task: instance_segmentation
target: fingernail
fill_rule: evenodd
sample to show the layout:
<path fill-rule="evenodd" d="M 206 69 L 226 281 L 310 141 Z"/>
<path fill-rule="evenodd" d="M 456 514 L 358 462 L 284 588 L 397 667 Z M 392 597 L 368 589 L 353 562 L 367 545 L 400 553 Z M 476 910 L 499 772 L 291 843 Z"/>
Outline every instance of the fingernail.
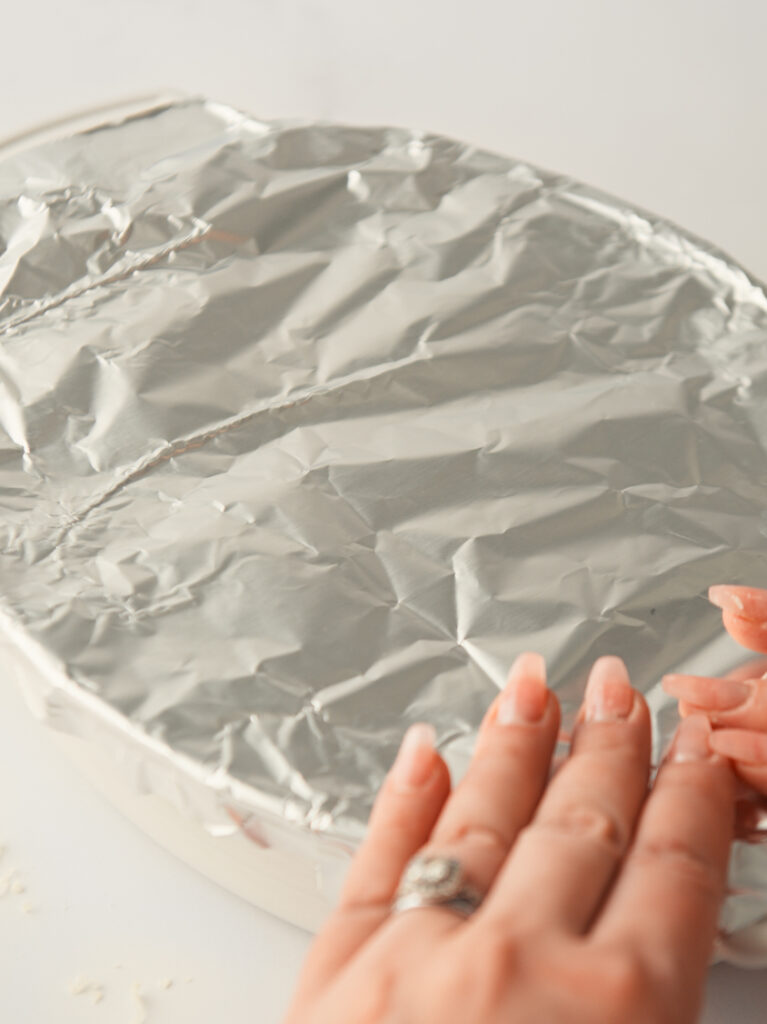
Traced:
<path fill-rule="evenodd" d="M 585 718 L 587 722 L 615 721 L 627 718 L 631 712 L 634 702 L 634 694 L 625 665 L 621 659 L 613 656 L 605 656 L 596 661 L 590 673 L 585 693 Z"/>
<path fill-rule="evenodd" d="M 501 725 L 524 723 L 530 724 L 540 721 L 545 711 L 548 694 L 546 683 L 545 661 L 541 655 L 536 653 L 524 653 L 515 660 L 510 671 L 506 688 L 499 699 L 497 721 Z"/>
<path fill-rule="evenodd" d="M 712 750 L 727 757 L 745 764 L 760 766 L 767 764 L 767 734 L 748 730 L 723 729 L 712 732 L 709 741 L 709 745 Z"/>
<path fill-rule="evenodd" d="M 664 691 L 673 696 L 709 710 L 723 711 L 733 710 L 746 702 L 753 693 L 753 683 L 747 680 L 721 679 L 680 674 L 670 674 L 663 677 L 662 684 Z"/>
<path fill-rule="evenodd" d="M 396 783 L 406 788 L 421 786 L 430 776 L 434 766 L 436 735 L 434 727 L 428 723 L 416 723 L 407 730 L 402 742 L 392 770 L 392 774 Z"/>
<path fill-rule="evenodd" d="M 708 593 L 708 598 L 711 603 L 723 610 L 739 614 L 744 611 L 744 601 L 738 592 L 739 588 L 728 585 L 716 585 L 710 587 Z"/>
<path fill-rule="evenodd" d="M 669 760 L 676 763 L 706 760 L 711 756 L 709 741 L 712 729 L 708 720 L 703 714 L 691 714 L 678 727 L 667 756 Z"/>

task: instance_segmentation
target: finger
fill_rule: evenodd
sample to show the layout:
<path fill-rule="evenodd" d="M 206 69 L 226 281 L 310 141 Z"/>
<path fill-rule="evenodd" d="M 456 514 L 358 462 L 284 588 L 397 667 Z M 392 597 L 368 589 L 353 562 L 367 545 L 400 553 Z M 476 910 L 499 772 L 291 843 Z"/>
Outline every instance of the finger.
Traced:
<path fill-rule="evenodd" d="M 739 777 L 761 793 L 767 795 L 767 733 L 735 729 L 719 729 L 712 733 L 709 742 L 712 749 L 723 756 L 730 758 Z"/>
<path fill-rule="evenodd" d="M 421 853 L 456 858 L 461 864 L 469 883 L 483 894 L 487 892 L 519 832 L 530 821 L 545 786 L 560 721 L 558 700 L 546 688 L 544 659 L 538 654 L 526 653 L 517 658 L 510 672 L 506 689 L 489 711 L 481 729 L 474 757 L 465 776 L 448 800 L 428 843 Z M 412 932 L 414 914 L 418 916 L 419 942 L 429 941 L 463 924 L 462 919 L 452 911 L 441 908 L 420 908 L 394 917 L 380 941 L 399 942 L 403 931 Z"/>
<path fill-rule="evenodd" d="M 718 585 L 709 588 L 709 600 L 723 611 L 723 624 L 734 639 L 743 646 L 756 651 L 767 653 L 767 591 L 745 586 Z"/>
<path fill-rule="evenodd" d="M 673 674 L 663 677 L 663 690 L 706 714 L 716 725 L 767 731 L 767 679 L 724 679 L 691 675 Z"/>
<path fill-rule="evenodd" d="M 711 716 L 707 714 L 706 710 L 683 700 L 679 700 L 678 707 L 678 713 L 680 718 L 683 719 L 692 715 L 700 715 L 702 714 L 707 715 L 710 721 Z"/>
<path fill-rule="evenodd" d="M 702 986 L 716 932 L 719 909 L 724 894 L 729 848 L 733 833 L 735 784 L 733 774 L 726 760 L 709 751 L 710 723 L 700 715 L 687 718 L 680 726 L 640 819 L 635 840 L 593 932 L 595 941 L 630 949 L 680 993 L 686 985 Z"/>
<path fill-rule="evenodd" d="M 763 658 L 750 660 L 746 663 L 726 673 L 723 679 L 728 680 L 748 680 L 760 678 L 767 675 L 767 659 Z M 683 718 L 692 713 L 699 713 L 704 710 L 680 697 L 678 705 L 678 713 Z"/>
<path fill-rule="evenodd" d="M 683 700 L 680 700 L 678 706 L 678 715 L 683 719 L 687 717 L 691 714 L 698 714 L 703 713 L 700 709 Z"/>
<path fill-rule="evenodd" d="M 761 678 L 767 674 L 767 658 L 762 657 L 752 659 L 741 665 L 727 672 L 723 678 L 736 680 Z"/>
<path fill-rule="evenodd" d="M 725 756 L 742 763 L 756 766 L 767 767 L 767 734 L 761 732 L 735 729 L 721 729 L 712 733 L 709 742 L 711 749 Z"/>
<path fill-rule="evenodd" d="M 482 912 L 484 918 L 504 923 L 516 935 L 556 927 L 575 932 L 585 931 L 597 910 L 628 845 L 646 792 L 650 761 L 650 719 L 644 700 L 632 690 L 624 664 L 617 658 L 602 658 L 594 665 L 587 686 L 584 717 L 576 728 L 571 756 L 550 783 L 531 825 L 521 834 Z"/>
<path fill-rule="evenodd" d="M 474 884 L 484 893 L 488 890 L 519 832 L 531 819 L 545 785 L 559 727 L 559 707 L 557 698 L 546 689 L 544 660 L 540 655 L 529 653 L 520 656 L 512 668 L 505 692 L 491 709 L 483 726 L 475 755 L 467 773 L 446 804 L 424 853 L 433 852 L 459 859 Z"/>
<path fill-rule="evenodd" d="M 420 723 L 408 730 L 394 765 L 386 779 L 371 813 L 367 834 L 348 871 L 339 904 L 317 937 L 304 966 L 300 981 L 300 990 L 304 992 L 322 987 L 343 967 L 390 914 L 390 906 L 407 862 L 427 840 L 450 791 L 450 779 L 447 767 L 433 748 L 434 732 L 431 726 Z"/>

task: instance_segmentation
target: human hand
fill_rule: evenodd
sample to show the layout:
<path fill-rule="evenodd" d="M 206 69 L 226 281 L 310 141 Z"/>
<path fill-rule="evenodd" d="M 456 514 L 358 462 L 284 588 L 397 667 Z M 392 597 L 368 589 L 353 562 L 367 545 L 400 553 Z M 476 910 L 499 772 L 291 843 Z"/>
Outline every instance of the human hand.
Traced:
<path fill-rule="evenodd" d="M 712 749 L 732 759 L 737 774 L 753 788 L 767 796 L 767 677 L 767 659 L 761 658 L 750 662 L 722 678 L 675 674 L 664 677 L 663 686 L 666 692 L 680 699 L 680 712 L 683 717 L 692 713 L 705 713 L 714 728 L 711 738 Z M 723 624 L 735 640 L 751 650 L 767 653 L 767 591 L 745 586 L 715 586 L 709 590 L 709 599 L 723 611 Z"/>
<path fill-rule="evenodd" d="M 351 865 L 339 904 L 311 948 L 285 1024 L 690 1024 L 697 1019 L 723 891 L 733 824 L 734 776 L 727 760 L 709 750 L 710 725 L 702 715 L 683 721 L 649 796 L 650 720 L 645 700 L 632 689 L 621 659 L 604 657 L 594 665 L 574 731 L 570 756 L 546 784 L 561 716 L 556 696 L 546 689 L 543 658 L 525 653 L 514 663 L 507 687 L 486 714 L 468 773 L 451 794 L 447 766 L 432 747 L 429 726 L 415 726 L 408 734 L 376 801 L 366 838 Z M 468 920 L 444 906 L 391 912 L 391 905 L 406 864 L 418 852 L 458 858 L 470 883 L 487 896 Z"/>

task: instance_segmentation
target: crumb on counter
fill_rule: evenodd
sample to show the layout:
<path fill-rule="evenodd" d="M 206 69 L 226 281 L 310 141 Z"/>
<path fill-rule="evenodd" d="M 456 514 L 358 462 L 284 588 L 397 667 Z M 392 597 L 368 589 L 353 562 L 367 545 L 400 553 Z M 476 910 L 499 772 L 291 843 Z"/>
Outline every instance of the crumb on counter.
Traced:
<path fill-rule="evenodd" d="M 69 992 L 73 995 L 81 995 L 90 989 L 93 983 L 82 975 L 78 975 L 69 985 Z"/>
<path fill-rule="evenodd" d="M 94 1005 L 99 1003 L 104 999 L 105 991 L 103 985 L 82 975 L 78 975 L 69 985 L 69 993 L 75 996 L 87 995 Z"/>
<path fill-rule="evenodd" d="M 142 996 L 141 985 L 137 981 L 132 986 L 131 991 L 136 1007 L 136 1012 L 130 1024 L 145 1024 L 147 1017 L 146 1005 Z"/>

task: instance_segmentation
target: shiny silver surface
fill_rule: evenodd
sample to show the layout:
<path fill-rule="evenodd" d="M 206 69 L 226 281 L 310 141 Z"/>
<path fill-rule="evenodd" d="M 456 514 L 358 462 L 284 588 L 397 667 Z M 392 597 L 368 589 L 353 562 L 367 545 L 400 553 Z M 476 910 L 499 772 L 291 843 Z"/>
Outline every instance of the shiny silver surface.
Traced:
<path fill-rule="evenodd" d="M 767 566 L 767 296 L 763 287 L 718 250 L 654 216 L 564 177 L 441 137 L 405 130 L 259 121 L 212 102 L 179 99 L 19 144 L 0 155 L 0 620 L 3 636 L 36 673 L 41 709 L 52 725 L 112 743 L 143 788 L 169 794 L 212 830 L 227 830 L 235 814 L 257 841 L 309 851 L 353 850 L 406 725 L 429 720 L 455 776 L 466 768 L 477 726 L 517 652 L 541 650 L 569 721 L 578 707 L 588 666 L 601 653 L 621 654 L 654 711 L 657 757 L 676 723 L 675 705 L 659 691 L 660 674 L 674 669 L 721 672 L 744 660 L 702 595 L 715 582 L 763 583 Z M 722 921 L 733 941 L 748 926 L 767 921 L 767 853 L 743 841 L 734 850 L 733 887 Z"/>

